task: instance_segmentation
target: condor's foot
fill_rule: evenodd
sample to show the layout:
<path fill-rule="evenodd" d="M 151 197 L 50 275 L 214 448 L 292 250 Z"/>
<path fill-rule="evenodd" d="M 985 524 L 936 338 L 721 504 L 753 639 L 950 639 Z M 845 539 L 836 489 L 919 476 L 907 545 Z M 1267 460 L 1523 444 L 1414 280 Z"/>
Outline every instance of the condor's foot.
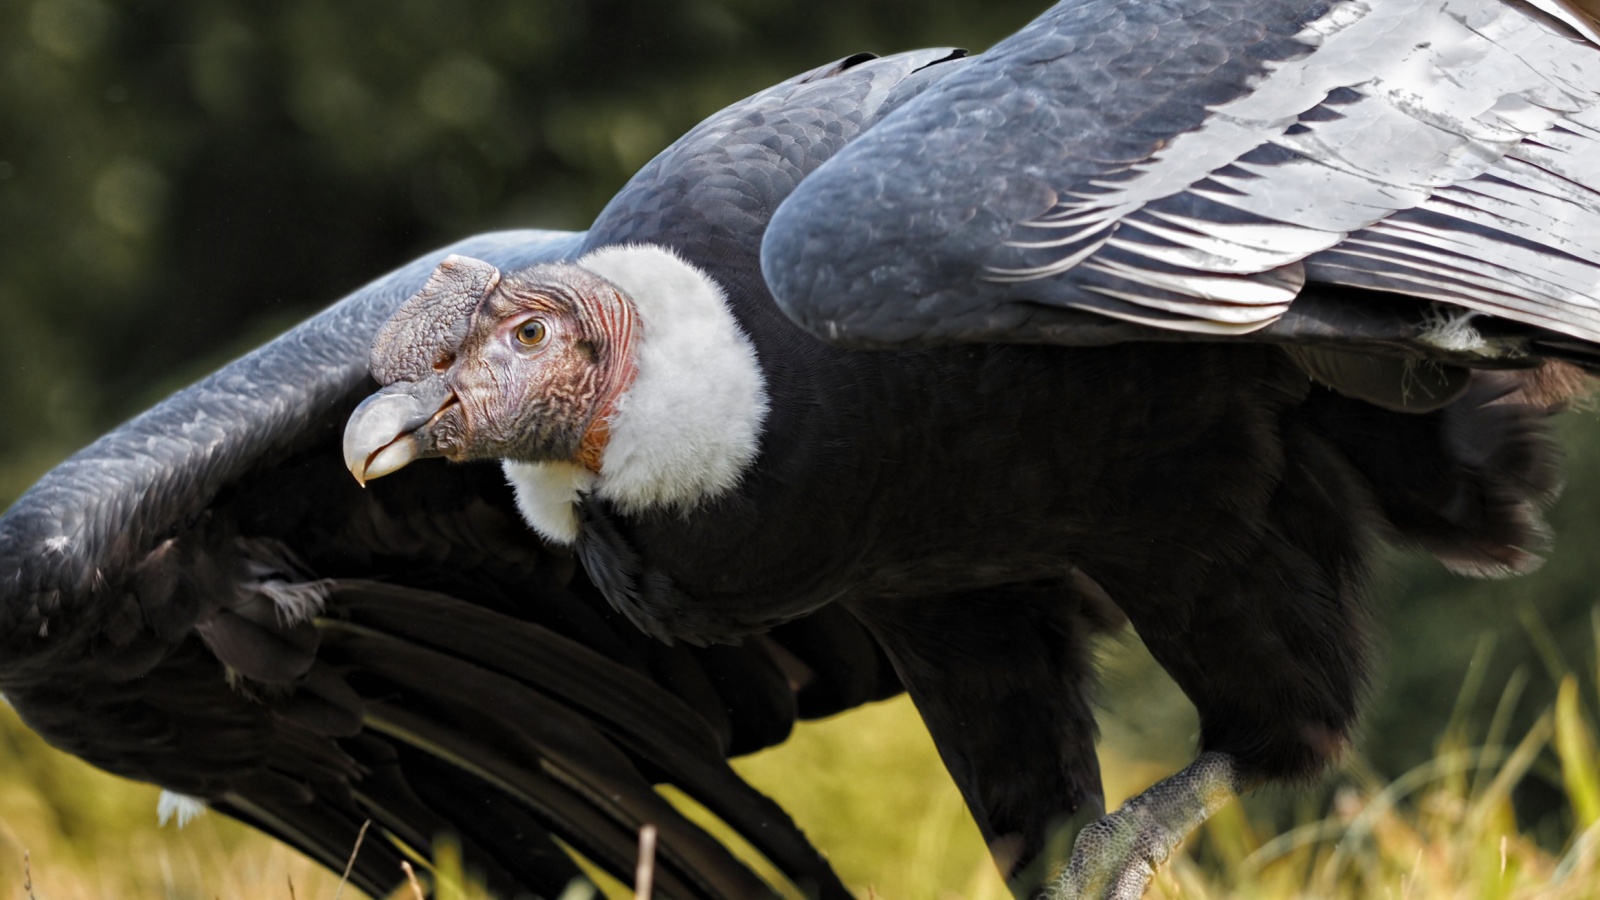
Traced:
<path fill-rule="evenodd" d="M 1233 801 L 1244 787 L 1234 757 L 1224 753 L 1204 753 L 1184 769 L 1127 801 L 1116 811 L 1086 826 L 1077 836 L 1068 865 L 1042 893 L 1043 900 L 1139 900 L 1156 871 L 1182 839 L 1224 805 Z"/>

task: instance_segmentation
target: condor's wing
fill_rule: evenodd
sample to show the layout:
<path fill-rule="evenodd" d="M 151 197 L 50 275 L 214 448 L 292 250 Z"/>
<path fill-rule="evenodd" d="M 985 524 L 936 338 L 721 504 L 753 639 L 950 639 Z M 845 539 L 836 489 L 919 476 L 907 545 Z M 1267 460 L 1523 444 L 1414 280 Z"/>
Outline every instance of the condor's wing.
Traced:
<path fill-rule="evenodd" d="M 383 896 L 400 880 L 401 845 L 427 855 L 437 834 L 459 834 L 470 865 L 499 893 L 554 895 L 581 874 L 565 847 L 631 881 L 640 826 L 661 829 L 655 884 L 666 897 L 745 897 L 771 893 L 764 882 L 661 798 L 652 784 L 669 781 L 721 817 L 796 883 L 819 895 L 845 896 L 837 879 L 781 810 L 734 775 L 724 758 L 782 740 L 798 714 L 827 714 L 898 690 L 876 647 L 844 612 L 795 624 L 747 647 L 694 650 L 656 645 L 607 610 L 570 558 L 543 548 L 521 523 L 497 467 L 422 465 L 361 490 L 344 469 L 338 443 L 346 415 L 370 387 L 365 365 L 371 334 L 447 253 L 470 254 L 506 270 L 574 255 L 584 235 L 521 231 L 475 237 L 400 269 L 112 432 L 51 471 L 0 519 L 0 691 L 51 743 L 108 770 L 195 796 L 289 842 L 330 867 L 342 868 L 365 821 L 373 822 L 353 874 L 362 889 Z"/>
<path fill-rule="evenodd" d="M 1600 31 L 1566 0 L 1143 0 L 1070 0 L 927 89 L 810 175 L 776 213 L 763 244 L 763 272 L 786 313 L 820 335 L 851 346 L 1019 341 L 1077 344 L 1136 339 L 1226 338 L 1405 343 L 1413 350 L 1487 359 L 1600 340 Z"/>

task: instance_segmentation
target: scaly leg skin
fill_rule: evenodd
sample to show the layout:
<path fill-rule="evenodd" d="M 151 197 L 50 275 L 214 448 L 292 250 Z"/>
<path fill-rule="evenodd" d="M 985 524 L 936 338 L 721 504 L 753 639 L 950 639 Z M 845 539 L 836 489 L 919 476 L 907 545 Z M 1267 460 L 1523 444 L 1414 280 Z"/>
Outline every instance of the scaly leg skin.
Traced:
<path fill-rule="evenodd" d="M 1234 757 L 1223 752 L 1203 753 L 1189 766 L 1127 801 L 1118 810 L 1086 826 L 1077 836 L 1069 863 L 1042 894 L 1042 900 L 1137 900 L 1143 895 L 1158 866 L 1166 860 L 1178 843 L 1212 814 L 1235 799 L 1244 788 Z"/>

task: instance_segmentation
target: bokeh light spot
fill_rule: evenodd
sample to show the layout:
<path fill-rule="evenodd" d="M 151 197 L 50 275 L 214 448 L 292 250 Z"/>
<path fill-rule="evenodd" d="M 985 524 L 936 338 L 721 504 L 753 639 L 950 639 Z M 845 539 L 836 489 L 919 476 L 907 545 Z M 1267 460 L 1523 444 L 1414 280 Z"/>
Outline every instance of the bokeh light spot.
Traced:
<path fill-rule="evenodd" d="M 103 41 L 109 29 L 113 13 L 111 9 L 97 0 L 40 0 L 34 5 L 29 22 L 29 34 L 38 46 L 66 59 L 81 59 L 97 48 Z"/>
<path fill-rule="evenodd" d="M 165 177 L 148 162 L 131 158 L 119 158 L 105 167 L 96 179 L 92 193 L 93 208 L 100 221 L 123 235 L 138 236 L 145 233 L 161 219 L 165 199 L 167 184 Z"/>
<path fill-rule="evenodd" d="M 457 127 L 471 126 L 487 120 L 494 110 L 500 87 L 500 78 L 494 69 L 480 59 L 470 56 L 454 56 L 441 61 L 428 70 L 419 84 L 418 101 L 424 111 L 438 121 Z"/>

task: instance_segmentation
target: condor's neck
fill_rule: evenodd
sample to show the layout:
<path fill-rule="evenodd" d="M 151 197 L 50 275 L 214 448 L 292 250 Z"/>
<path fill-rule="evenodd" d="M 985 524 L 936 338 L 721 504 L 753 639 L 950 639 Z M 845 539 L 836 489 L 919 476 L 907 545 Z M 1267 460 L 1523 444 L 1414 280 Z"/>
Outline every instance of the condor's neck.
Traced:
<path fill-rule="evenodd" d="M 605 248 L 579 259 L 578 265 L 610 281 L 630 300 L 636 319 L 632 381 L 603 425 L 606 441 L 596 467 L 564 462 L 504 464 L 525 519 L 546 538 L 570 544 L 578 533 L 574 505 L 587 493 L 604 499 L 624 513 L 637 514 L 652 510 L 690 511 L 733 490 L 756 459 L 768 407 L 766 383 L 756 352 L 731 309 L 722 287 L 710 276 L 667 249 L 647 244 Z"/>

